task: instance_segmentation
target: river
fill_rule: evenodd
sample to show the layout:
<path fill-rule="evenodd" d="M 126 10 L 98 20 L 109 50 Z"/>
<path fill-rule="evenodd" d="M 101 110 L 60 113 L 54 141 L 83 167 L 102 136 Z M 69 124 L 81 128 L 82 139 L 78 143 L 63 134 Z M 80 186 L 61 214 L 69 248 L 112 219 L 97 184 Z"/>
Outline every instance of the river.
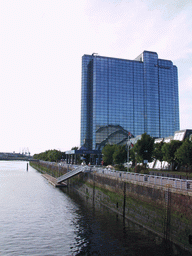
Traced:
<path fill-rule="evenodd" d="M 135 224 L 128 221 L 125 222 L 121 217 L 100 206 L 95 207 L 84 200 L 77 194 L 72 191 L 63 191 L 50 185 L 47 180 L 42 177 L 41 174 L 31 167 L 27 170 L 27 162 L 13 161 L 0 161 L 0 255 L 9 255 L 13 256 L 30 255 L 48 255 L 52 256 L 59 255 L 69 256 L 74 255 L 120 255 L 139 256 L 146 255 L 150 256 L 173 255 L 192 255 L 175 246 L 164 246 L 161 239 L 150 232 Z"/>

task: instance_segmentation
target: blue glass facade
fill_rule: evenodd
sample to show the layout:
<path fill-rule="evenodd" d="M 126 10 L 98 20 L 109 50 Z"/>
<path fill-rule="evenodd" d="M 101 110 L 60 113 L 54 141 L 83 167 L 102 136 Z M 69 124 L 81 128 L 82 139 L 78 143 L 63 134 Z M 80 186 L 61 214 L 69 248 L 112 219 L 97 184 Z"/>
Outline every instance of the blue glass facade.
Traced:
<path fill-rule="evenodd" d="M 121 144 L 125 143 L 129 132 L 134 135 L 139 135 L 145 132 L 154 137 L 164 137 L 173 135 L 176 130 L 179 130 L 179 116 L 178 93 L 178 87 L 177 68 L 173 65 L 171 61 L 158 59 L 157 53 L 145 51 L 134 60 L 128 60 L 91 55 L 84 55 L 82 58 L 82 71 L 81 118 L 81 145 L 89 149 L 101 149 L 106 143 L 117 144 Z"/>

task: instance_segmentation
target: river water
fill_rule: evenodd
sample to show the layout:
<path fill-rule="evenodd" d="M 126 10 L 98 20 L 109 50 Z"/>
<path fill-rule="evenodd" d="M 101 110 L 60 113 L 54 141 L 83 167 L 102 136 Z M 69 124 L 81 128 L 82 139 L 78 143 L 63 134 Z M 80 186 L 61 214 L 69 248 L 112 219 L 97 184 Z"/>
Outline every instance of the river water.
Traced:
<path fill-rule="evenodd" d="M 120 255 L 139 256 L 146 255 L 150 256 L 173 255 L 192 255 L 175 246 L 165 246 L 161 239 L 150 232 L 135 224 L 127 221 L 126 222 L 119 216 L 112 212 L 99 206 L 92 205 L 72 191 L 63 191 L 50 185 L 36 170 L 29 166 L 28 172 L 26 169 L 27 163 L 16 161 L 0 161 L 0 255 L 9 255 L 13 256 L 30 255 L 54 255 L 64 255 L 68 256 L 75 255 Z"/>

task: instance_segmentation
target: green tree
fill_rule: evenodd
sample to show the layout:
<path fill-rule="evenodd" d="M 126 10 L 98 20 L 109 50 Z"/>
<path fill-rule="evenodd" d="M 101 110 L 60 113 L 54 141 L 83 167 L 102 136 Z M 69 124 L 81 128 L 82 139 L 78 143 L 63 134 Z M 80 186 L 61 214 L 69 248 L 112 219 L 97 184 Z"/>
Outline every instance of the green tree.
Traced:
<path fill-rule="evenodd" d="M 181 165 L 186 167 L 186 172 L 191 165 L 192 167 L 192 142 L 187 138 L 177 150 L 175 154 L 176 159 Z"/>
<path fill-rule="evenodd" d="M 125 162 L 127 158 L 127 154 L 126 147 L 125 145 L 121 146 L 122 145 L 116 145 L 115 150 L 113 154 L 113 162 L 116 164 L 121 164 Z"/>
<path fill-rule="evenodd" d="M 171 142 L 167 143 L 164 144 L 162 148 L 163 156 L 163 160 L 168 162 L 172 166 L 172 170 L 174 171 L 176 166 L 176 159 L 175 154 L 179 147 L 181 146 L 182 142 L 177 140 L 172 140 Z"/>
<path fill-rule="evenodd" d="M 154 138 L 153 138 L 149 135 L 147 133 L 143 133 L 141 138 L 142 139 L 138 140 L 136 144 L 135 144 L 133 149 L 134 149 L 136 161 L 139 163 L 143 163 L 145 159 L 146 160 L 149 162 L 153 161 L 152 160 L 152 156 L 154 147 Z"/>
<path fill-rule="evenodd" d="M 153 158 L 160 161 L 161 163 L 161 169 L 162 167 L 163 155 L 162 148 L 164 144 L 164 142 L 162 141 L 159 143 L 154 143 L 154 145 Z"/>
<path fill-rule="evenodd" d="M 56 149 L 52 150 L 49 150 L 48 153 L 48 161 L 52 162 L 56 162 L 60 160 L 62 158 L 62 154 L 61 151 L 55 150 Z"/>
<path fill-rule="evenodd" d="M 62 159 L 63 157 L 64 159 L 65 153 L 58 150 L 54 150 L 56 149 L 52 150 L 48 150 L 44 152 L 37 154 L 34 155 L 34 158 L 40 160 L 54 162 L 56 162 Z"/>
<path fill-rule="evenodd" d="M 104 165 L 108 165 L 113 164 L 113 155 L 115 151 L 116 147 L 116 145 L 112 145 L 108 144 L 106 145 L 105 145 L 102 151 L 103 157 L 103 159 Z"/>
<path fill-rule="evenodd" d="M 34 154 L 33 158 L 36 159 L 46 161 L 48 161 L 47 152 L 42 152 L 38 154 Z"/>
<path fill-rule="evenodd" d="M 77 145 L 76 147 L 72 147 L 71 150 L 78 150 L 78 149 Z"/>

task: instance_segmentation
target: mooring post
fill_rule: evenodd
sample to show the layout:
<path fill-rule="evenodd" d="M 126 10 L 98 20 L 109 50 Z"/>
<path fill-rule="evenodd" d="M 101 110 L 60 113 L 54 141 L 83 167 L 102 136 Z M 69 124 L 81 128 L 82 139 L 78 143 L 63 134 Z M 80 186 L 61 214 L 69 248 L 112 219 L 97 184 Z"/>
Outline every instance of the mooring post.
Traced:
<path fill-rule="evenodd" d="M 95 182 L 94 171 L 93 173 L 93 204 L 94 206 L 95 198 Z"/>
<path fill-rule="evenodd" d="M 126 182 L 124 182 L 124 197 L 123 210 L 123 218 L 125 218 L 125 212 L 126 198 Z"/>

